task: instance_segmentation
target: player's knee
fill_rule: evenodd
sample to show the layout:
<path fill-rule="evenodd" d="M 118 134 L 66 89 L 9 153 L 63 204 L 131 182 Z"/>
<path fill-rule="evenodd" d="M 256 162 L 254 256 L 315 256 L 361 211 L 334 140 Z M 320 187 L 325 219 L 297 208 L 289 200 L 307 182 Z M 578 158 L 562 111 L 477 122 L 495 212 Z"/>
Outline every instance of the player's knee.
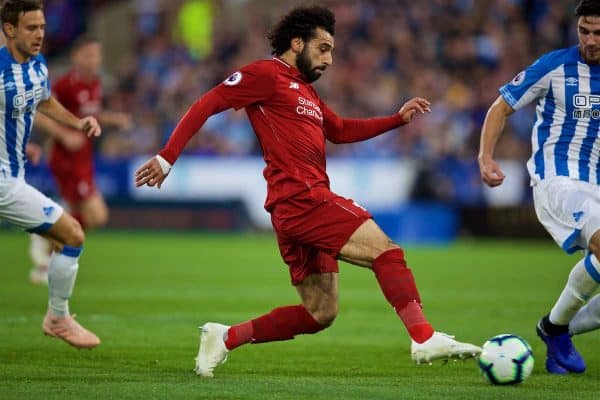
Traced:
<path fill-rule="evenodd" d="M 600 261 L 600 230 L 594 232 L 592 236 L 591 236 L 589 240 L 588 248 Z"/>
<path fill-rule="evenodd" d="M 590 252 L 596 257 L 596 259 L 600 260 L 600 240 L 591 240 L 588 247 L 589 247 Z M 595 234 L 594 237 L 596 236 Z"/>
<path fill-rule="evenodd" d="M 324 328 L 328 327 L 332 325 L 337 316 L 338 310 L 337 304 L 336 304 L 325 307 L 323 307 L 316 311 L 311 313 L 316 322 Z"/>
<path fill-rule="evenodd" d="M 73 222 L 70 227 L 70 231 L 67 237 L 66 243 L 65 244 L 72 247 L 82 247 L 84 243 L 85 239 L 85 235 L 83 230 L 79 222 L 73 219 Z"/>
<path fill-rule="evenodd" d="M 403 264 L 405 263 L 404 257 L 404 253 L 401 247 L 390 240 L 385 246 L 381 246 L 375 253 L 373 258 L 371 261 L 371 269 L 379 262 L 383 260 L 388 261 L 388 259 L 393 259 L 395 262 Z"/>

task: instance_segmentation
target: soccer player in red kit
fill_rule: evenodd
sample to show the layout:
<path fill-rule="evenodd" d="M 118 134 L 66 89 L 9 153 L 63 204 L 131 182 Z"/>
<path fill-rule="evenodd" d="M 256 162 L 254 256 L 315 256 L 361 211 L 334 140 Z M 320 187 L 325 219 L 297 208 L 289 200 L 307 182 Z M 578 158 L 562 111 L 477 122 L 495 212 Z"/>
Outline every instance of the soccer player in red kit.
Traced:
<path fill-rule="evenodd" d="M 78 132 L 69 131 L 45 116 L 38 115 L 35 122 L 36 126 L 53 135 L 56 139 L 52 141 L 49 165 L 62 198 L 66 203 L 70 212 L 80 223 L 84 229 L 93 229 L 106 225 L 108 210 L 102 195 L 96 187 L 94 176 L 94 152 L 91 140 Z M 102 89 L 100 77 L 100 70 L 102 63 L 102 45 L 94 36 L 83 35 L 76 40 L 71 51 L 72 69 L 52 86 L 53 95 L 70 111 L 79 117 L 95 116 L 103 126 L 114 126 L 121 129 L 128 129 L 131 125 L 131 117 L 127 114 L 102 109 Z M 48 243 L 42 237 L 31 235 L 30 253 L 34 266 L 29 277 L 33 283 L 47 283 Z M 80 135 L 79 145 L 69 145 L 62 139 L 73 135 Z"/>
<path fill-rule="evenodd" d="M 264 176 L 269 187 L 265 207 L 270 214 L 282 257 L 289 268 L 292 283 L 300 296 L 301 304 L 276 308 L 269 313 L 231 327 L 216 323 L 206 323 L 201 328 L 200 348 L 196 362 L 196 373 L 212 378 L 214 368 L 226 360 L 228 352 L 241 345 L 293 339 L 295 335 L 316 333 L 330 326 L 336 317 L 338 308 L 338 259 L 372 269 L 384 295 L 404 324 L 412 340 L 411 356 L 417 363 L 440 359 L 473 357 L 480 353 L 480 347 L 456 341 L 451 336 L 435 331 L 422 312 L 421 301 L 411 271 L 406 265 L 403 250 L 389 239 L 373 220 L 368 212 L 351 200 L 331 192 L 325 166 L 325 139 L 335 143 L 347 143 L 365 140 L 407 123 L 418 113 L 430 112 L 429 102 L 421 98 L 414 98 L 405 103 L 396 114 L 387 117 L 368 119 L 345 119 L 338 116 L 320 99 L 311 83 L 319 78 L 332 62 L 335 17 L 330 10 L 317 6 L 296 8 L 282 18 L 269 35 L 274 57 L 270 60 L 257 61 L 240 69 L 195 102 L 179 123 L 164 148 L 136 171 L 136 185 L 160 186 L 188 140 L 199 130 L 208 117 L 232 107 L 245 109 L 261 145 L 266 165 Z"/>

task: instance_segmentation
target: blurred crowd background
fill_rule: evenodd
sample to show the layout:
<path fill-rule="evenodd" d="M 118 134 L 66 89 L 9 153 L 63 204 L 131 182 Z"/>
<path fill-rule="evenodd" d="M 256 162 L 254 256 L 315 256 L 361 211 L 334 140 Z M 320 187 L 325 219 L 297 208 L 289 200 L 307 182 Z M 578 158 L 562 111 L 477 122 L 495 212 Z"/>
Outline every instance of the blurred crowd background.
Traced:
<path fill-rule="evenodd" d="M 396 131 L 367 142 L 350 145 L 332 145 L 327 149 L 330 157 L 416 158 L 420 160 L 421 168 L 413 196 L 418 199 L 434 199 L 462 205 L 481 205 L 484 201 L 476 159 L 481 125 L 488 107 L 498 95 L 497 89 L 544 52 L 576 43 L 574 0 L 371 0 L 355 1 L 319 1 L 330 6 L 337 16 L 334 64 L 315 85 L 323 99 L 340 115 L 348 117 L 367 117 L 394 113 L 409 97 L 422 96 L 432 100 L 432 113 Z M 51 68 L 51 76 L 57 76 L 67 68 L 70 43 L 79 35 L 89 30 L 100 38 L 105 48 L 103 78 L 107 108 L 132 113 L 135 124 L 129 131 L 106 131 L 96 148 L 99 157 L 113 159 L 155 153 L 164 143 L 180 117 L 196 99 L 242 65 L 271 56 L 266 33 L 277 17 L 293 6 L 305 2 L 254 0 L 47 0 L 45 4 L 47 23 L 46 55 Z M 210 156 L 231 155 L 235 156 L 260 155 L 260 148 L 242 110 L 225 112 L 210 119 L 185 150 L 187 154 Z M 532 108 L 512 115 L 497 149 L 496 157 L 525 163 L 530 151 L 530 131 L 534 117 Z"/>

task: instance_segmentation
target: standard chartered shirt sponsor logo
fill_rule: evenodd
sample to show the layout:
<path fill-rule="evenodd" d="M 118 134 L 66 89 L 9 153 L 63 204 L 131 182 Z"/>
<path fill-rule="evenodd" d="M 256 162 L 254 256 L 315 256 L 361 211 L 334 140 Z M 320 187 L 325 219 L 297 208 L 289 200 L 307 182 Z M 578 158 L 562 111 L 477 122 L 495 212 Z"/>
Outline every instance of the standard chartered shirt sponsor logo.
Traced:
<path fill-rule="evenodd" d="M 297 114 L 309 116 L 314 118 L 321 122 L 323 121 L 322 112 L 319 106 L 312 101 L 305 98 L 301 96 L 298 96 L 298 104 L 296 108 Z"/>
<path fill-rule="evenodd" d="M 600 119 L 600 108 L 593 108 L 594 105 L 600 105 L 600 96 L 591 94 L 575 94 L 573 97 L 573 103 L 574 107 L 573 114 L 573 118 L 579 120 Z"/>

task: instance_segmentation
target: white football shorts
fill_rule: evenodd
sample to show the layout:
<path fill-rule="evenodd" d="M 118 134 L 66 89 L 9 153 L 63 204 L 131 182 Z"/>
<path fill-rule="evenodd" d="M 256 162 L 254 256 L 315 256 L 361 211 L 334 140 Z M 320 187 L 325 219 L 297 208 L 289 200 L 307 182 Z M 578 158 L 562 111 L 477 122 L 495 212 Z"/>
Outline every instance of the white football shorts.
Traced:
<path fill-rule="evenodd" d="M 25 182 L 25 180 L 17 178 L 0 178 L 0 219 L 4 219 L 16 226 L 33 233 L 41 233 L 47 231 L 59 219 L 63 212 L 62 207 L 30 185 Z"/>
<path fill-rule="evenodd" d="M 553 238 L 557 244 L 570 254 L 581 249 L 587 249 L 592 235 L 600 229 L 600 186 L 581 181 L 577 181 L 566 177 L 553 177 L 546 180 L 542 180 L 534 185 L 533 190 L 534 205 L 538 219 Z"/>

